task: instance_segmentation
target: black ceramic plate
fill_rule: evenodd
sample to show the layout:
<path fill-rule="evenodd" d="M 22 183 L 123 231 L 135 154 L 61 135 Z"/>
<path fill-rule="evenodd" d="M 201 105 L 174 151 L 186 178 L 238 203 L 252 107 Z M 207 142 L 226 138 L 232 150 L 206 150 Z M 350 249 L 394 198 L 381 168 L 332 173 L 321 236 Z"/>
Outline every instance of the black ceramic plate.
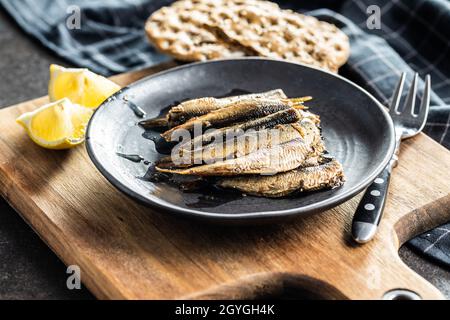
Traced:
<path fill-rule="evenodd" d="M 151 76 L 125 88 L 107 101 L 95 112 L 87 131 L 87 150 L 93 162 L 104 176 L 117 188 L 131 197 L 149 206 L 164 209 L 168 213 L 176 213 L 215 220 L 246 221 L 270 219 L 318 212 L 337 205 L 354 196 L 368 185 L 385 166 L 393 153 L 394 145 L 394 129 L 390 118 L 379 102 L 364 90 L 340 76 L 302 65 L 279 61 L 255 58 L 215 61 L 186 65 Z M 158 133 L 144 130 L 136 124 L 141 120 L 137 108 L 144 109 L 147 118 L 156 117 L 177 101 L 206 96 L 220 97 L 239 92 L 260 92 L 281 87 L 289 97 L 311 95 L 315 99 L 308 103 L 312 112 L 320 115 L 327 149 L 343 164 L 347 180 L 343 187 L 333 190 L 327 190 L 278 199 L 242 196 L 237 192 L 218 190 L 212 187 L 197 192 L 183 192 L 176 186 L 166 182 L 153 180 L 151 165 L 160 155 L 155 147 Z M 130 157 L 126 159 L 122 155 L 140 155 L 142 159 Z"/>

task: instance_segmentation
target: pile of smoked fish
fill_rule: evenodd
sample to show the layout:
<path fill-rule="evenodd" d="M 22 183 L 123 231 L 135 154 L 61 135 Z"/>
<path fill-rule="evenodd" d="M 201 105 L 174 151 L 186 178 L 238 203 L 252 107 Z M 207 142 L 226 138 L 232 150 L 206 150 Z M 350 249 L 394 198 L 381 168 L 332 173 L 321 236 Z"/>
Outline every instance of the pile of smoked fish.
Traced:
<path fill-rule="evenodd" d="M 156 169 L 160 172 L 177 175 L 199 176 L 220 188 L 235 189 L 245 194 L 268 197 L 283 197 L 294 193 L 341 187 L 345 180 L 342 165 L 326 152 L 321 133 L 319 117 L 309 111 L 304 104 L 312 97 L 288 98 L 280 88 L 272 91 L 221 98 L 209 97 L 189 100 L 172 107 L 166 116 L 162 118 L 146 120 L 140 124 L 145 127 L 166 127 L 165 131 L 160 135 L 168 142 L 177 143 L 169 156 L 164 157 L 157 162 Z"/>

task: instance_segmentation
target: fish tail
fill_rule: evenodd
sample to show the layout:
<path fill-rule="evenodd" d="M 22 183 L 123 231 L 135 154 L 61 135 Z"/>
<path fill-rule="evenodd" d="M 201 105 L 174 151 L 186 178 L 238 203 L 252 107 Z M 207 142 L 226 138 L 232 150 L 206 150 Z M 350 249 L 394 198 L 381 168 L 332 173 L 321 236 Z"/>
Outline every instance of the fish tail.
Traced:
<path fill-rule="evenodd" d="M 291 107 L 297 110 L 305 110 L 309 108 L 305 106 L 301 103 L 297 103 L 299 104 L 293 104 Z"/>
<path fill-rule="evenodd" d="M 303 103 L 311 100 L 314 98 L 311 96 L 303 96 L 305 97 L 300 97 L 294 98 L 284 99 L 290 102 L 295 104 L 299 103 Z"/>
<path fill-rule="evenodd" d="M 155 167 L 155 168 L 158 172 L 165 173 L 170 173 L 174 174 L 176 173 L 181 174 L 182 170 L 180 170 L 169 168 L 165 168 L 158 166 Z"/>
<path fill-rule="evenodd" d="M 140 126 L 146 129 L 148 128 L 167 127 L 168 127 L 168 121 L 166 117 L 162 117 L 160 118 L 156 118 L 152 119 L 144 120 L 140 122 L 139 123 Z"/>

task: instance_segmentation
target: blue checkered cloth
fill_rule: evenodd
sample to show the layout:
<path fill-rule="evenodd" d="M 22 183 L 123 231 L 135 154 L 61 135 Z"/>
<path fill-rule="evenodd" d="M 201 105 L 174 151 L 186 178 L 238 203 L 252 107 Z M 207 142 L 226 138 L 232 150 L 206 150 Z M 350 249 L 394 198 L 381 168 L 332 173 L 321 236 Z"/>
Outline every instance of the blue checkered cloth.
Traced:
<path fill-rule="evenodd" d="M 432 79 L 431 109 L 425 132 L 445 147 L 450 148 L 450 59 L 450 2 L 446 0 L 346 0 L 280 1 L 281 6 L 313 15 L 337 25 L 350 37 L 352 51 L 348 63 L 340 70 L 341 74 L 362 86 L 387 105 L 401 72 L 406 72 L 411 80 L 413 72 L 417 71 L 423 79 L 426 74 L 430 74 Z M 105 76 L 150 66 L 169 59 L 155 50 L 147 41 L 143 28 L 144 22 L 152 12 L 172 2 L 168 0 L 33 0 L 0 0 L 2 5 L 25 31 L 72 64 L 89 68 Z M 411 240 L 409 245 L 436 261 L 450 267 L 450 223 Z M 372 29 L 367 26 L 368 16 L 376 11 L 367 12 L 370 5 L 380 10 L 380 29 Z M 67 20 L 77 7 L 81 14 L 81 28 L 72 30 L 67 27 Z"/>

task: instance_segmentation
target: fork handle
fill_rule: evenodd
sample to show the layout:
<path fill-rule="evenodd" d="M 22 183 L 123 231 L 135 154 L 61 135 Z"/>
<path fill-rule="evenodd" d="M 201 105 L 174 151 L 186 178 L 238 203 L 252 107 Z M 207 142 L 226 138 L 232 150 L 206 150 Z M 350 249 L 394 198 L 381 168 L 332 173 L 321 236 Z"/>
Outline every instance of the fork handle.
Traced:
<path fill-rule="evenodd" d="M 377 177 L 367 189 L 364 194 L 357 208 L 353 219 L 352 228 L 352 236 L 355 241 L 359 243 L 367 243 L 374 237 L 381 219 L 384 210 L 390 179 L 392 169 L 395 163 L 392 160 L 385 169 Z"/>

